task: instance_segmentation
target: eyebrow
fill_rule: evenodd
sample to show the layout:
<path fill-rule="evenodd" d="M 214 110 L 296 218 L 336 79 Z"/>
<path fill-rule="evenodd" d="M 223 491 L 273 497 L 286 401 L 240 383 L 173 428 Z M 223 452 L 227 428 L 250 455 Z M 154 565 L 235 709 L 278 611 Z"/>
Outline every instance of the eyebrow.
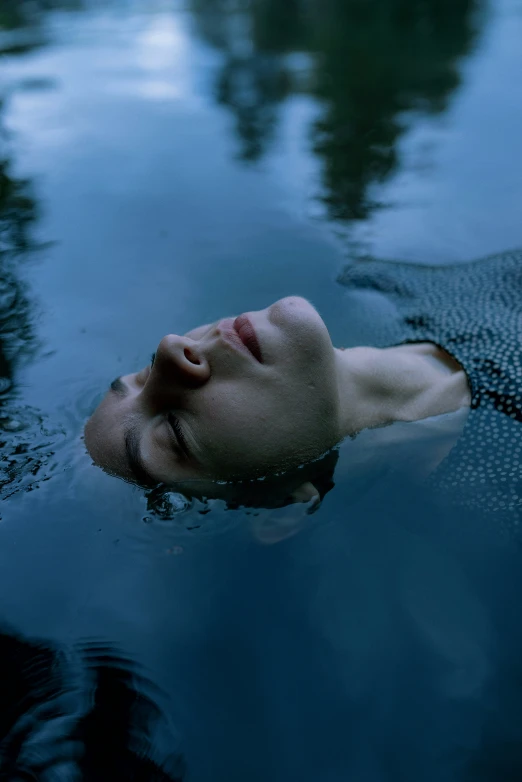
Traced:
<path fill-rule="evenodd" d="M 139 431 L 137 425 L 132 425 L 127 428 L 124 434 L 125 451 L 129 468 L 137 482 L 142 485 L 157 485 L 158 481 L 149 473 L 141 457 Z M 123 381 L 121 376 L 113 380 L 109 386 L 109 390 L 120 396 L 127 396 L 129 392 L 128 386 Z M 184 444 L 181 443 L 176 433 L 176 438 L 179 448 L 186 454 L 188 458 L 194 458 L 185 448 Z"/>
<path fill-rule="evenodd" d="M 121 377 L 118 377 L 112 381 L 109 387 L 111 391 L 121 396 L 126 396 L 128 393 L 128 389 L 126 385 L 122 380 Z"/>
<path fill-rule="evenodd" d="M 141 456 L 140 445 L 140 439 L 139 430 L 136 425 L 132 424 L 127 429 L 124 434 L 125 452 L 127 457 L 128 465 L 134 477 L 139 484 L 147 486 L 156 485 L 159 481 L 153 478 L 146 468 Z"/>
<path fill-rule="evenodd" d="M 141 456 L 139 428 L 133 422 L 124 432 L 124 443 L 128 466 L 136 482 L 141 485 L 150 487 L 151 486 L 157 485 L 158 481 L 151 476 L 146 467 Z M 127 385 L 122 380 L 121 376 L 115 379 L 110 383 L 109 390 L 120 396 L 127 396 L 129 392 Z"/>

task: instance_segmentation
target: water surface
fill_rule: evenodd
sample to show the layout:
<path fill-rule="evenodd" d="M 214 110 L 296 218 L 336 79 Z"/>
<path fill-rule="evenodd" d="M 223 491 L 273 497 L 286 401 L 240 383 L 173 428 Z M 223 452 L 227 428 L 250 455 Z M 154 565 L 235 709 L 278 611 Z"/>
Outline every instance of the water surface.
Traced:
<path fill-rule="evenodd" d="M 87 637 L 118 645 L 159 686 L 190 781 L 300 780 L 387 782 L 503 779 L 520 767 L 520 549 L 485 520 L 446 509 L 412 482 L 407 470 L 368 481 L 349 469 L 359 458 L 347 445 L 341 455 L 338 485 L 298 534 L 275 546 L 259 545 L 259 531 L 267 518 L 199 504 L 166 520 L 150 513 L 144 493 L 95 469 L 84 452 L 81 434 L 84 419 L 112 377 L 145 364 L 161 337 L 228 314 L 260 308 L 291 292 L 310 298 L 323 314 L 336 344 L 350 346 L 372 339 L 372 324 L 390 313 L 387 302 L 345 290 L 335 282 L 344 264 L 368 255 L 434 263 L 455 262 L 522 245 L 520 156 L 522 133 L 522 9 L 520 2 L 357 0 L 235 2 L 79 2 L 3 3 L 0 70 L 2 312 L 10 313 L 0 352 L 0 373 L 4 379 L 3 446 L 10 460 L 2 474 L 4 499 L 0 529 L 1 619 L 18 633 L 68 647 Z"/>

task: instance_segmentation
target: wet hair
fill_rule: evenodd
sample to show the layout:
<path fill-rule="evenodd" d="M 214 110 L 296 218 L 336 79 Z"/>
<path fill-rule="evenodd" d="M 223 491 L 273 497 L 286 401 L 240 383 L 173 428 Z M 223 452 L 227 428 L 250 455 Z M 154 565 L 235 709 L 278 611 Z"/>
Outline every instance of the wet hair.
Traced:
<path fill-rule="evenodd" d="M 183 495 L 189 500 L 196 498 L 219 498 L 225 500 L 229 509 L 236 509 L 241 507 L 254 508 L 278 508 L 293 503 L 292 493 L 305 482 L 311 482 L 316 488 L 321 502 L 334 485 L 334 475 L 339 455 L 339 447 L 334 447 L 316 459 L 286 471 L 269 475 L 259 479 L 209 483 L 201 481 L 194 482 L 193 487 L 187 488 L 187 484 L 159 485 L 147 493 L 147 511 L 165 520 L 176 513 L 169 498 L 175 493 Z"/>
<path fill-rule="evenodd" d="M 278 474 L 269 475 L 260 480 L 241 481 L 230 483 L 230 497 L 227 501 L 230 508 L 243 506 L 266 508 L 274 508 L 281 507 L 293 503 L 292 494 L 300 485 L 306 482 L 311 482 L 317 489 L 320 501 L 334 486 L 333 478 L 339 454 L 337 448 L 330 450 L 318 458 Z"/>

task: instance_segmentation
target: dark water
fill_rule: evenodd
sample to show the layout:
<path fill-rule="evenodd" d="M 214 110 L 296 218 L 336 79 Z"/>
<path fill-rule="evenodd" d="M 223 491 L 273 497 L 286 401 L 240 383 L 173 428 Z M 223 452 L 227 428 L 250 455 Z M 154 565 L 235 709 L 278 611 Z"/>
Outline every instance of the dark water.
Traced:
<path fill-rule="evenodd" d="M 260 308 L 291 292 L 309 297 L 322 313 L 337 344 L 354 345 L 371 338 L 371 324 L 389 313 L 387 302 L 347 292 L 335 281 L 345 262 L 369 254 L 442 264 L 522 245 L 522 81 L 522 4 L 518 1 L 416 0 L 226 0 L 29 3 L 1 0 L 0 5 L 0 174 L 2 445 L 0 551 L 0 651 L 4 677 L 21 683 L 4 697 L 17 705 L 1 732 L 11 738 L 25 711 L 36 709 L 46 754 L 25 748 L 3 743 L 0 779 L 23 779 L 16 763 L 32 768 L 36 779 L 73 779 L 62 749 L 72 746 L 84 779 L 167 779 L 203 781 L 439 782 L 522 779 L 521 563 L 519 545 L 484 520 L 446 509 L 413 484 L 407 470 L 367 482 L 349 469 L 359 456 L 347 446 L 342 452 L 338 484 L 315 515 L 302 519 L 300 533 L 273 547 L 258 543 L 272 518 L 228 511 L 218 503 L 183 508 L 166 519 L 150 514 L 143 493 L 92 468 L 81 441 L 82 423 L 110 379 L 145 363 L 161 336 L 231 313 Z M 115 751 L 107 762 L 95 753 L 103 741 Z M 47 715 L 44 704 L 56 695 L 60 705 Z M 44 772 L 34 758 L 51 757 Z"/>

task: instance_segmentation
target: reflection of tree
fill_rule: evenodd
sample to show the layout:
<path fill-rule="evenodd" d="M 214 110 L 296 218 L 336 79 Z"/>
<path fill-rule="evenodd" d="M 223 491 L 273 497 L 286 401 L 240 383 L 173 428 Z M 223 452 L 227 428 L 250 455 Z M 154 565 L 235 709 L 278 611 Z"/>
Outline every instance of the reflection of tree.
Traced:
<path fill-rule="evenodd" d="M 42 45 L 45 41 L 42 35 L 41 25 L 45 12 L 54 8 L 73 10 L 83 7 L 85 0 L 0 0 L 0 54 L 22 54 Z"/>
<path fill-rule="evenodd" d="M 13 172 L 13 164 L 6 152 L 0 154 L 0 405 L 6 401 L 5 394 L 12 387 L 15 368 L 22 355 L 33 351 L 35 342 L 29 314 L 29 303 L 24 286 L 17 274 L 18 263 L 32 247 L 31 228 L 37 216 L 37 208 L 29 180 L 16 177 Z M 0 30 L 10 30 L 33 22 L 39 6 L 38 2 L 30 4 L 17 0 L 5 0 L 0 11 Z M 4 45 L 0 50 L 11 54 L 25 51 L 27 46 L 14 45 L 11 39 L 1 40 Z M 0 94 L 0 142 L 4 145 L 6 135 L 1 123 L 4 100 Z"/>
<path fill-rule="evenodd" d="M 16 273 L 17 265 L 25 253 L 31 249 L 30 229 L 37 215 L 36 203 L 32 195 L 30 183 L 26 180 L 15 177 L 12 173 L 12 162 L 5 156 L 0 162 L 0 403 L 5 400 L 5 392 L 11 388 L 16 366 L 22 356 L 33 351 L 35 346 L 34 334 L 29 314 L 29 302 L 26 295 L 25 287 Z"/>
<path fill-rule="evenodd" d="M 38 206 L 33 194 L 31 182 L 15 175 L 12 157 L 5 151 L 0 153 L 0 457 L 0 491 L 3 499 L 21 490 L 33 488 L 50 476 L 53 466 L 51 461 L 57 439 L 64 437 L 61 428 L 51 430 L 39 411 L 16 402 L 16 372 L 21 362 L 33 356 L 38 346 L 31 311 L 32 304 L 20 274 L 19 264 L 36 248 L 32 236 L 33 225 L 38 216 Z M 4 0 L 0 8 L 0 38 L 0 54 L 19 55 L 46 42 L 42 36 L 44 13 L 51 8 L 81 9 L 85 0 Z M 6 142 L 6 135 L 2 127 L 2 112 L 5 96 L 0 95 L 0 142 Z"/>
<path fill-rule="evenodd" d="M 288 86 L 283 74 L 270 58 L 257 55 L 249 58 L 230 58 L 221 72 L 216 95 L 220 104 L 233 108 L 236 118 L 236 129 L 241 141 L 241 157 L 245 160 L 254 161 L 261 157 L 272 137 L 277 119 L 276 105 L 288 94 Z"/>
<path fill-rule="evenodd" d="M 3 626 L 0 630 L 0 658 L 3 680 L 0 697 L 0 780 L 38 780 L 73 779 L 86 782 L 125 780 L 137 782 L 181 782 L 183 769 L 180 757 L 172 752 L 173 739 L 167 728 L 168 757 L 159 759 L 156 743 L 159 729 L 167 727 L 165 717 L 153 699 L 153 688 L 132 662 L 118 654 L 109 645 L 81 644 L 66 652 L 40 640 L 23 638 Z"/>
<path fill-rule="evenodd" d="M 16 390 L 15 383 L 16 370 L 21 361 L 33 355 L 37 347 L 37 343 L 31 313 L 31 304 L 24 282 L 20 279 L 18 265 L 33 246 L 31 239 L 31 227 L 37 216 L 37 206 L 31 191 L 30 181 L 15 177 L 12 171 L 12 162 L 5 156 L 0 162 L 0 456 L 0 485 L 3 498 L 43 477 L 42 469 L 49 459 L 51 445 L 48 432 L 40 414 L 26 406 L 20 406 L 15 403 Z"/>
<path fill-rule="evenodd" d="M 457 59 L 468 50 L 472 39 L 471 16 L 475 0 L 341 0 L 327 0 L 323 12 L 317 15 L 315 27 L 317 47 L 322 56 L 318 77 L 318 94 L 325 101 L 326 110 L 315 131 L 314 148 L 324 160 L 325 199 L 333 217 L 342 219 L 365 218 L 373 205 L 368 190 L 370 183 L 382 181 L 394 170 L 397 162 L 396 142 L 402 130 L 401 112 L 413 109 L 435 112 L 443 110 L 451 92 L 458 84 Z"/>
<path fill-rule="evenodd" d="M 303 89 L 303 82 L 294 78 L 286 56 L 289 52 L 308 51 L 314 56 L 314 79 L 309 79 L 304 88 L 322 101 L 323 116 L 313 129 L 313 149 L 323 159 L 324 199 L 333 217 L 344 220 L 365 218 L 373 206 L 369 189 L 371 184 L 385 180 L 395 168 L 397 161 L 396 145 L 403 128 L 402 113 L 408 110 L 441 111 L 458 83 L 457 62 L 469 50 L 473 37 L 472 15 L 480 0 L 284 0 L 255 0 L 234 3 L 233 14 L 224 0 L 194 0 L 194 8 L 202 34 L 213 44 L 226 51 L 227 55 L 219 80 L 218 99 L 233 111 L 237 119 L 237 129 L 245 159 L 258 157 L 267 149 L 277 118 L 277 106 L 289 93 Z"/>
<path fill-rule="evenodd" d="M 5 29 L 11 29 L 20 26 L 25 20 L 26 16 L 24 12 L 25 10 L 25 5 L 19 0 L 5 0 L 0 7 L 0 30 Z"/>
<path fill-rule="evenodd" d="M 47 10 L 55 7 L 62 8 L 75 8 L 83 5 L 83 0 L 2 0 L 0 7 L 0 29 L 11 29 L 23 26 L 31 22 L 37 18 L 39 14 Z"/>
<path fill-rule="evenodd" d="M 277 107 L 292 91 L 290 74 L 285 65 L 282 55 L 294 46 L 300 48 L 301 37 L 305 30 L 301 22 L 301 0 L 266 0 L 252 3 L 244 2 L 235 3 L 232 10 L 220 0 L 193 0 L 200 32 L 208 42 L 226 52 L 226 58 L 217 80 L 216 96 L 219 103 L 231 109 L 236 118 L 236 131 L 241 143 L 240 158 L 253 162 L 264 154 L 272 138 L 277 122 Z"/>
<path fill-rule="evenodd" d="M 17 253 L 21 253 L 29 249 L 29 229 L 36 216 L 35 202 L 31 195 L 29 181 L 15 178 L 11 173 L 11 165 L 8 159 L 0 160 L 0 258 Z"/>
<path fill-rule="evenodd" d="M 37 347 L 34 326 L 31 316 L 31 305 L 26 286 L 20 276 L 19 265 L 34 247 L 31 234 L 38 212 L 30 181 L 16 176 L 13 170 L 13 162 L 5 148 L 6 135 L 1 125 L 3 102 L 0 95 L 0 140 L 3 144 L 3 152 L 0 156 L 0 456 L 0 484 L 3 497 L 34 481 L 36 476 L 41 477 L 41 469 L 48 459 L 50 444 L 42 439 L 43 421 L 39 413 L 25 406 L 16 405 L 16 371 L 21 361 L 33 355 Z M 23 12 L 25 5 L 6 4 L 3 8 L 2 22 L 13 25 L 26 21 Z M 27 47 L 11 45 L 12 40 L 7 48 L 11 54 L 25 51 Z M 8 16 L 10 8 L 13 12 Z"/>
<path fill-rule="evenodd" d="M 30 317 L 30 303 L 27 297 L 26 289 L 17 272 L 19 263 L 35 246 L 30 232 L 39 213 L 29 180 L 17 177 L 13 172 L 13 162 L 6 153 L 0 153 L 0 405 L 6 401 L 5 392 L 12 388 L 15 369 L 20 360 L 34 352 L 36 345 L 34 332 Z M 80 8 L 85 0 L 34 0 L 27 2 L 20 0 L 3 0 L 0 9 L 0 33 L 37 25 L 45 11 L 56 7 L 72 9 Z M 41 38 L 18 44 L 8 38 L 4 41 L 0 38 L 0 53 L 21 54 L 41 43 Z M 6 136 L 1 123 L 4 98 L 0 95 L 0 143 L 4 142 Z"/>

